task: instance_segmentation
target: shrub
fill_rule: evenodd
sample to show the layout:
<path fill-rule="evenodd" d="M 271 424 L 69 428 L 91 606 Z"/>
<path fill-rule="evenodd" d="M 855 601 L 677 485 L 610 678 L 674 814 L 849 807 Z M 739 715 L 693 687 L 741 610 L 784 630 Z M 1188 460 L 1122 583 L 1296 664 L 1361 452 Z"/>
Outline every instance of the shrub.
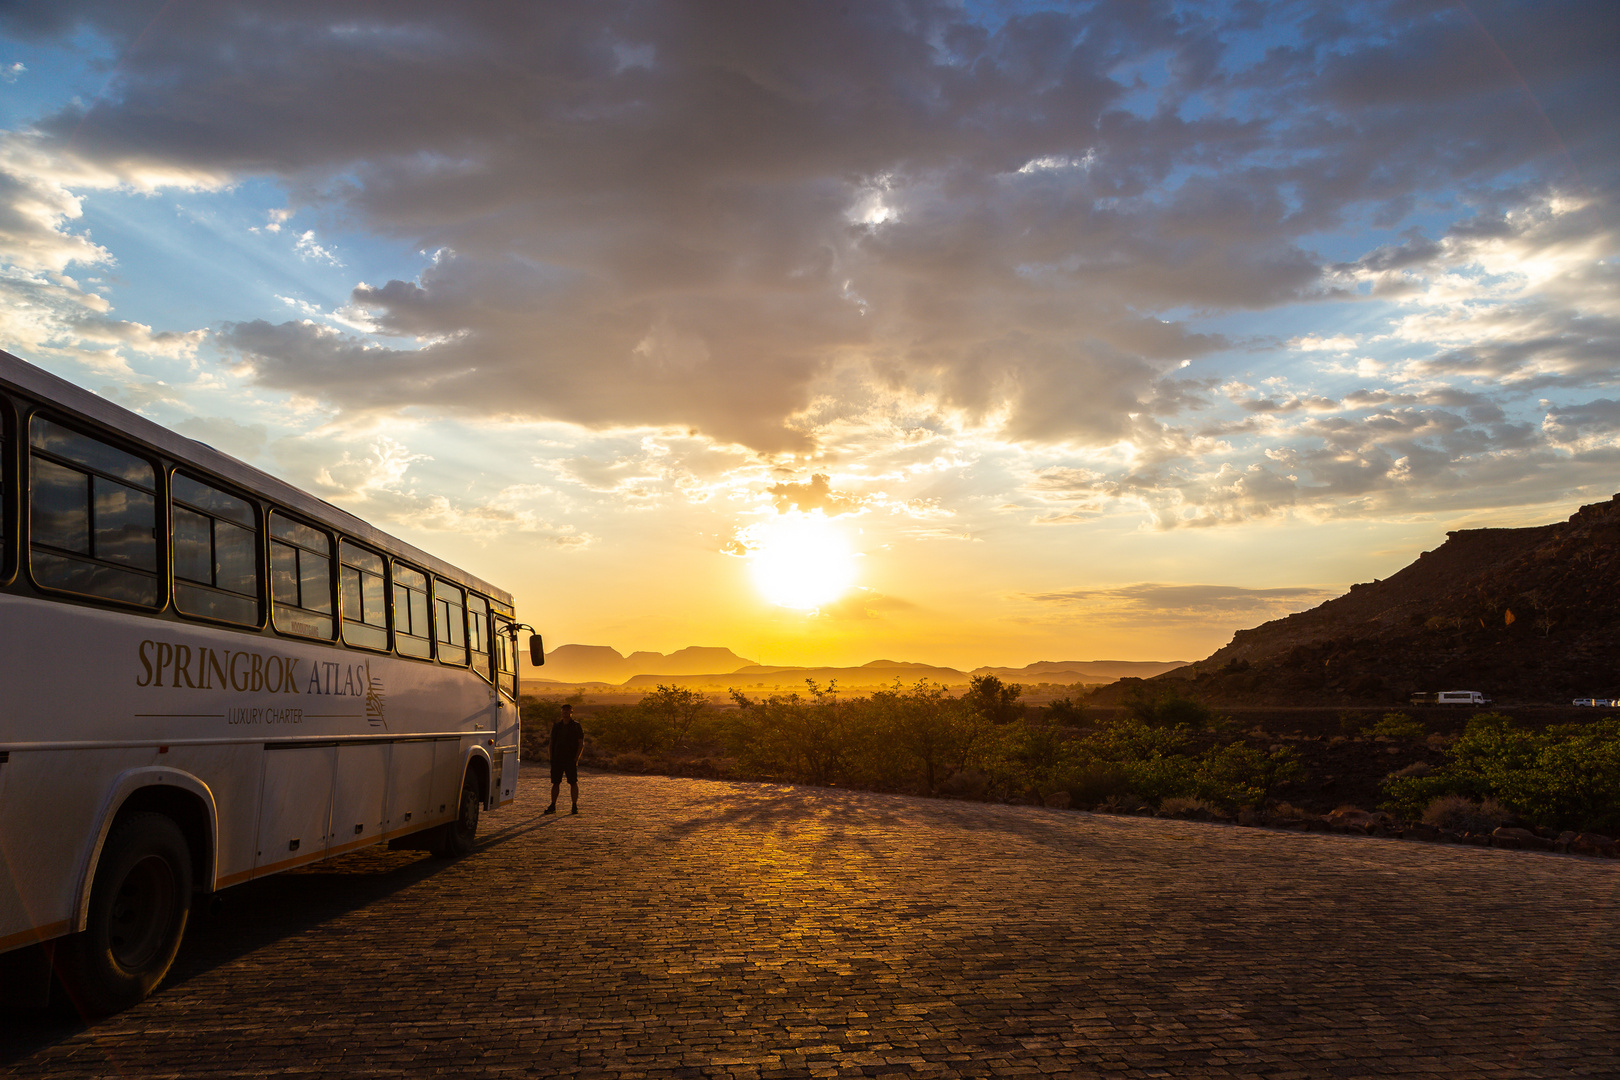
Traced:
<path fill-rule="evenodd" d="M 1159 809 L 1163 816 L 1215 816 L 1218 812 L 1217 808 L 1204 800 L 1190 797 L 1173 796 L 1162 800 Z"/>
<path fill-rule="evenodd" d="M 991 779 L 989 775 L 979 770 L 970 768 L 953 773 L 940 784 L 939 794 L 957 799 L 983 800 L 990 786 Z"/>
<path fill-rule="evenodd" d="M 694 733 L 694 728 L 709 710 L 709 704 L 705 695 L 692 689 L 659 684 L 654 691 L 645 695 L 637 706 L 649 722 L 649 727 L 660 744 L 675 748 L 685 748 Z"/>
<path fill-rule="evenodd" d="M 1500 826 L 1512 816 L 1496 800 L 1488 798 L 1479 803 L 1464 796 L 1452 794 L 1440 796 L 1432 800 L 1423 811 L 1422 821 L 1434 827 L 1458 832 L 1487 833 Z"/>
<path fill-rule="evenodd" d="M 991 721 L 959 700 L 950 698 L 942 686 L 923 680 L 905 690 L 897 680 L 892 689 L 875 692 L 870 698 L 868 726 L 875 744 L 899 752 L 925 792 L 938 793 L 940 782 L 951 773 L 964 770 L 979 757 L 986 744 Z"/>
<path fill-rule="evenodd" d="M 1091 761 L 1072 765 L 1055 779 L 1055 786 L 1070 793 L 1071 805 L 1077 807 L 1092 807 L 1110 798 L 1127 794 L 1130 789 L 1130 777 L 1126 770 L 1116 763 L 1104 761 Z"/>
<path fill-rule="evenodd" d="M 1218 721 L 1209 706 L 1184 695 L 1177 689 L 1151 691 L 1144 685 L 1136 687 L 1126 699 L 1125 706 L 1130 718 L 1142 724 L 1158 727 L 1179 727 L 1191 730 L 1206 730 L 1218 727 Z"/>
<path fill-rule="evenodd" d="M 995 675 L 984 675 L 971 678 L 969 687 L 961 699 L 963 706 L 985 721 L 994 724 L 1004 724 L 1023 717 L 1024 707 L 1016 703 L 1024 688 L 1019 684 L 1005 684 Z"/>
<path fill-rule="evenodd" d="M 616 755 L 612 758 L 609 767 L 614 771 L 633 774 L 644 774 L 653 770 L 653 763 L 644 755 L 635 751 L 628 751 Z"/>
<path fill-rule="evenodd" d="M 1614 796 L 1620 789 L 1620 719 L 1554 726 L 1539 732 L 1518 727 L 1505 715 L 1490 713 L 1476 715 L 1450 750 L 1450 760 L 1426 776 L 1396 777 L 1385 782 L 1388 805 L 1408 817 L 1416 816 L 1440 795 L 1458 795 L 1477 802 L 1491 797 L 1515 815 L 1539 826 L 1610 833 L 1620 830 L 1620 803 Z"/>
<path fill-rule="evenodd" d="M 637 705 L 614 705 L 597 709 L 592 715 L 586 730 L 587 741 L 599 743 L 606 750 L 617 753 L 632 752 L 647 755 L 656 755 L 668 746 L 665 727 L 659 718 Z"/>
<path fill-rule="evenodd" d="M 1084 704 L 1075 701 L 1070 697 L 1066 696 L 1049 702 L 1043 710 L 1043 719 L 1050 724 L 1059 724 L 1069 726 L 1083 726 L 1086 721 L 1086 712 Z"/>
<path fill-rule="evenodd" d="M 1275 786 L 1299 776 L 1300 766 L 1292 751 L 1285 748 L 1267 752 L 1240 742 L 1211 749 L 1200 761 L 1193 779 L 1197 796 L 1228 809 L 1235 809 L 1242 806 L 1262 807 Z"/>
<path fill-rule="evenodd" d="M 1369 735 L 1401 739 L 1420 739 L 1425 737 L 1427 729 L 1424 723 L 1403 713 L 1392 712 L 1386 714 L 1366 731 Z"/>

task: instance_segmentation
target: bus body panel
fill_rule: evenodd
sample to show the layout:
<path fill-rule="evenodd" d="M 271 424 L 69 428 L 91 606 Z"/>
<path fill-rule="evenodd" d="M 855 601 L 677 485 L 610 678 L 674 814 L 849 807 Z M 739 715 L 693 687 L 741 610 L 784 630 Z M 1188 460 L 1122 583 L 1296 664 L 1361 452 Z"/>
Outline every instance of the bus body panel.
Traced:
<path fill-rule="evenodd" d="M 211 879 L 198 882 L 219 888 L 453 820 L 465 769 L 474 754 L 486 762 L 493 742 L 516 762 L 516 705 L 501 701 L 494 687 L 463 668 L 80 605 L 0 593 L 0 749 L 8 753 L 0 769 L 0 951 L 81 929 L 99 851 L 118 809 L 142 787 L 161 786 L 187 791 L 211 829 Z M 504 769 L 489 776 L 491 788 L 509 787 Z"/>

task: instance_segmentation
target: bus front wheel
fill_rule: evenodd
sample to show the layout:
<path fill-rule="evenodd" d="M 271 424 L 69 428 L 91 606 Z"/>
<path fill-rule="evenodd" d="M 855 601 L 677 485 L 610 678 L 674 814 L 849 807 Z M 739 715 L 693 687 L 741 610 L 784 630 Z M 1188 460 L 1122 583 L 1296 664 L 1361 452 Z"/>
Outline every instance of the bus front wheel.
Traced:
<path fill-rule="evenodd" d="M 117 824 L 106 841 L 92 885 L 86 929 L 62 941 L 56 949 L 57 971 L 72 1001 L 87 1014 L 106 1014 L 131 1006 L 149 995 L 169 969 L 179 949 L 190 911 L 192 884 L 191 858 L 184 836 L 172 820 L 158 813 L 137 813 Z"/>
<path fill-rule="evenodd" d="M 465 779 L 461 793 L 457 816 L 454 821 L 443 826 L 435 848 L 435 854 L 447 858 L 460 857 L 471 853 L 474 849 L 481 808 L 481 796 L 476 778 L 469 772 Z"/>

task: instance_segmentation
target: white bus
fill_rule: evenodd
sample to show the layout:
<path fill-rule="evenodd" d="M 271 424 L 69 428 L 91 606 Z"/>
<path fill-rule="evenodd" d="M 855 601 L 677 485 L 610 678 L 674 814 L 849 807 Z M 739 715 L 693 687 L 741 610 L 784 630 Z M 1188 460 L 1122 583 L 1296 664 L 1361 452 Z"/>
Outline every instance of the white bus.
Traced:
<path fill-rule="evenodd" d="M 0 352 L 0 994 L 13 1004 L 42 1003 L 56 982 L 85 1013 L 106 1013 L 138 1001 L 156 987 L 177 953 L 194 897 L 386 840 L 451 856 L 470 851 L 481 811 L 512 800 L 518 771 L 517 624 L 509 594 L 279 480 Z"/>

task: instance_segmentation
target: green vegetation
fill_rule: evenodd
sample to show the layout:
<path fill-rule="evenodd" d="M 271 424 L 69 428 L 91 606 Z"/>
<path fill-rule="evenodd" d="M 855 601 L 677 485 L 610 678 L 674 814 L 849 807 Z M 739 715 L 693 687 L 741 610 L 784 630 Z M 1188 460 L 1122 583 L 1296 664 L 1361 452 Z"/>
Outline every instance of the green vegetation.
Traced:
<path fill-rule="evenodd" d="M 1136 701 L 1124 719 L 1087 727 L 1084 705 L 1068 696 L 1038 710 L 1019 703 L 1024 687 L 983 675 L 958 698 L 927 680 L 852 697 L 807 680 L 807 691 L 753 697 L 733 689 L 730 709 L 720 708 L 696 691 L 661 685 L 634 705 L 598 708 L 587 717 L 588 751 L 608 766 L 640 770 L 699 756 L 707 763 L 703 775 L 714 775 L 713 759 L 726 761 L 725 773 L 756 778 L 974 798 L 1035 798 L 1066 791 L 1073 806 L 1158 804 L 1166 799 L 1190 800 L 1228 814 L 1242 807 L 1263 807 L 1278 785 L 1299 775 L 1298 763 L 1288 750 L 1268 751 L 1211 734 L 1220 724 L 1206 706 L 1178 694 Z M 525 745 L 541 740 L 529 757 L 544 757 L 543 741 L 557 710 L 532 701 L 525 708 Z"/>
<path fill-rule="evenodd" d="M 1383 736 L 1395 739 L 1423 739 L 1427 734 L 1427 727 L 1423 722 L 1403 713 L 1393 712 L 1386 714 L 1377 722 L 1366 729 L 1365 733 L 1372 736 Z"/>
<path fill-rule="evenodd" d="M 1620 803 L 1614 794 L 1620 790 L 1620 719 L 1558 725 L 1539 731 L 1518 727 L 1506 715 L 1487 713 L 1473 717 L 1464 735 L 1449 749 L 1449 761 L 1425 776 L 1392 777 L 1385 785 L 1386 807 L 1410 820 L 1419 817 L 1443 796 L 1460 796 L 1476 804 L 1491 798 L 1523 821 L 1556 829 L 1588 830 L 1610 834 L 1620 831 Z"/>

